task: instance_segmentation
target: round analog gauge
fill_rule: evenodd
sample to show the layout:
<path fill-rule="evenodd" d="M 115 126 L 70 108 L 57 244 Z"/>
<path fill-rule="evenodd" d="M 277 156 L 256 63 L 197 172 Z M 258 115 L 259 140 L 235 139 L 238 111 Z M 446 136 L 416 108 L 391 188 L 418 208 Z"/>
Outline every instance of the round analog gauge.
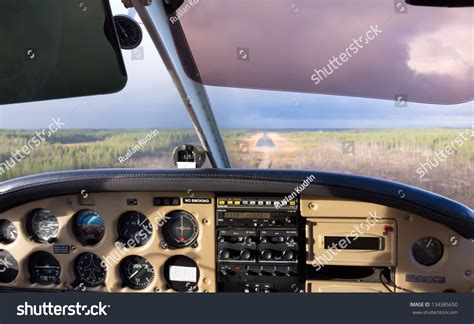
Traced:
<path fill-rule="evenodd" d="M 0 220 L 0 243 L 7 244 L 13 243 L 17 238 L 18 236 L 18 232 L 16 227 L 11 221 L 7 220 Z"/>
<path fill-rule="evenodd" d="M 96 287 L 104 285 L 107 271 L 101 258 L 95 254 L 87 252 L 88 253 L 83 253 L 76 258 L 74 266 L 74 271 L 78 281 L 83 284 L 87 287 Z"/>
<path fill-rule="evenodd" d="M 50 210 L 42 209 L 36 209 L 31 212 L 28 216 L 27 223 L 27 230 L 30 236 L 36 241 L 40 243 L 53 243 L 56 241 L 59 230 L 59 223 L 57 218 Z"/>
<path fill-rule="evenodd" d="M 137 246 L 142 246 L 146 244 L 151 237 L 152 233 L 152 225 L 146 216 L 141 213 L 134 211 L 129 211 L 122 215 L 119 221 L 118 225 L 119 241 L 125 243 L 128 247 Z"/>
<path fill-rule="evenodd" d="M 137 47 L 141 44 L 143 37 L 143 33 L 141 27 L 135 20 L 130 17 L 126 15 L 118 15 L 114 17 L 115 24 L 120 45 L 122 49 L 129 50 L 133 49 Z"/>
<path fill-rule="evenodd" d="M 43 251 L 39 251 L 34 253 L 29 257 L 28 262 L 28 267 L 32 283 L 38 283 L 44 285 L 49 285 L 59 283 L 61 271 L 61 267 L 59 262 L 54 256 L 47 252 Z"/>
<path fill-rule="evenodd" d="M 19 271 L 18 268 L 18 264 L 16 260 L 8 251 L 0 250 L 0 283 L 9 283 L 13 281 L 14 281 L 17 276 Z"/>
<path fill-rule="evenodd" d="M 162 231 L 164 238 L 167 244 L 173 247 L 182 248 L 190 246 L 194 244 L 198 236 L 199 232 L 198 224 L 196 220 L 192 215 L 187 212 L 183 211 L 175 211 L 167 215 L 168 221 L 163 225 Z"/>
<path fill-rule="evenodd" d="M 414 257 L 417 262 L 423 265 L 427 266 L 431 266 L 437 263 L 442 257 L 444 253 L 444 247 L 441 241 L 435 238 L 431 237 L 424 237 L 415 242 L 412 247 L 412 252 Z"/>
<path fill-rule="evenodd" d="M 94 245 L 101 241 L 105 233 L 105 224 L 103 220 L 100 215 L 96 212 L 91 210 L 82 210 L 75 214 L 73 221 L 73 229 L 76 236 L 83 246 Z"/>
<path fill-rule="evenodd" d="M 140 256 L 135 255 L 131 255 L 122 260 L 120 264 L 120 275 L 122 279 L 123 286 L 128 287 L 135 290 L 140 290 L 144 289 L 150 285 L 153 281 L 155 276 L 155 271 L 153 267 L 148 260 Z"/>

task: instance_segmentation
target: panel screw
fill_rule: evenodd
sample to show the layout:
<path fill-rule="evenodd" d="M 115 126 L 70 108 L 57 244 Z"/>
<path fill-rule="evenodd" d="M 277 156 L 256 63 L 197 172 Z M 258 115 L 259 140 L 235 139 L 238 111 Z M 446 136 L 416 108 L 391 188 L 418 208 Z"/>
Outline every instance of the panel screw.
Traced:
<path fill-rule="evenodd" d="M 308 205 L 311 210 L 316 210 L 318 209 L 318 205 L 312 202 L 310 202 L 309 205 Z"/>

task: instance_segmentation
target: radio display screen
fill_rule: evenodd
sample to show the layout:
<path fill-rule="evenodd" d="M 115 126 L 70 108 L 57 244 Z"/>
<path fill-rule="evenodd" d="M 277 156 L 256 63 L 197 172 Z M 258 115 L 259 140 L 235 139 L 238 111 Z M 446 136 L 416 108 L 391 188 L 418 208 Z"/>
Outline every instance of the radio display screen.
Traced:
<path fill-rule="evenodd" d="M 270 213 L 254 212 L 227 212 L 224 214 L 224 218 L 244 219 L 270 219 Z"/>
<path fill-rule="evenodd" d="M 383 243 L 383 238 L 379 237 L 353 237 L 331 236 L 325 236 L 324 239 L 324 249 L 330 249 L 335 247 L 339 249 L 352 250 L 372 250 L 376 251 L 382 249 L 381 243 Z M 342 244 L 341 241 L 347 242 L 346 244 Z"/>

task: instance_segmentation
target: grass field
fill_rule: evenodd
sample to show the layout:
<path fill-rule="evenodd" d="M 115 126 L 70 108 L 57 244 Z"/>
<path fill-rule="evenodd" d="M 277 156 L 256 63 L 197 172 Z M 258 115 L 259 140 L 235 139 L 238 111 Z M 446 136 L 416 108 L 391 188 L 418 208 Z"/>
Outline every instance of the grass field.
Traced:
<path fill-rule="evenodd" d="M 423 177 L 416 172 L 422 162 L 433 161 L 435 154 L 449 147 L 463 129 L 401 129 L 396 130 L 348 130 L 326 131 L 258 131 L 234 130 L 222 131 L 233 167 L 242 168 L 253 168 L 262 167 L 296 169 L 310 169 L 358 174 L 398 181 L 432 191 L 459 201 L 473 208 L 472 165 L 474 158 L 474 145 L 471 137 L 455 147 L 454 151 Z M 5 161 L 11 161 L 12 153 L 21 148 L 36 134 L 32 131 L 0 131 L 0 181 L 26 175 L 59 170 L 118 167 L 143 168 L 172 168 L 171 153 L 176 146 L 183 143 L 199 143 L 194 130 L 164 130 L 145 145 L 125 163 L 122 164 L 117 160 L 152 130 L 61 130 L 33 149 L 27 157 L 15 163 L 14 167 L 6 167 Z M 259 147 L 258 143 L 264 134 L 273 141 L 275 147 Z"/>

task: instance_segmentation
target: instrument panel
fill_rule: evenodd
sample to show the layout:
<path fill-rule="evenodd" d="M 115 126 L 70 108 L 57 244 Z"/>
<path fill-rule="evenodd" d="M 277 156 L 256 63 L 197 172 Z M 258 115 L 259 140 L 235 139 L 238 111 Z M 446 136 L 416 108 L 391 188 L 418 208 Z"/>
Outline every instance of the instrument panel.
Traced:
<path fill-rule="evenodd" d="M 269 194 L 253 195 L 202 192 L 198 193 L 163 192 L 104 192 L 61 196 L 30 202 L 0 214 L 0 289 L 13 288 L 27 290 L 122 292 L 400 292 L 470 292 L 474 287 L 474 280 L 471 273 L 474 268 L 474 244 L 443 225 L 404 211 L 377 204 L 349 200 L 302 196 L 284 202 L 283 197 Z"/>
<path fill-rule="evenodd" d="M 189 292 L 216 292 L 215 267 L 215 239 L 214 194 L 202 193 L 195 197 L 169 192 L 165 194 L 153 193 L 92 193 L 51 198 L 26 204 L 1 214 L 0 231 L 0 285 L 24 289 L 59 290 L 80 290 L 110 292 Z"/>

